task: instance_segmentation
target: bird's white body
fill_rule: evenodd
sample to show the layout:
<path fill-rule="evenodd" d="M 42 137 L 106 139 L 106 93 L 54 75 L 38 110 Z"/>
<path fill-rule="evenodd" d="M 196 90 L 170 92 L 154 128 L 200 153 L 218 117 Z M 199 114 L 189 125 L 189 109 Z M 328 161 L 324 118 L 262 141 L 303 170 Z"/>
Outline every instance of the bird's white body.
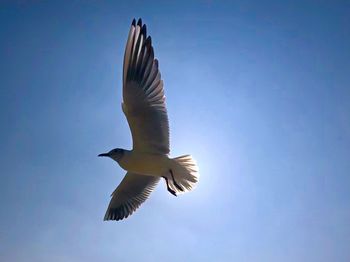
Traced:
<path fill-rule="evenodd" d="M 142 175 L 157 176 L 159 177 L 164 176 L 168 173 L 172 166 L 172 162 L 167 155 L 138 152 L 133 150 L 129 151 L 130 150 L 125 150 L 122 158 L 118 162 L 121 167 L 125 170 L 129 172 L 136 173 Z"/>

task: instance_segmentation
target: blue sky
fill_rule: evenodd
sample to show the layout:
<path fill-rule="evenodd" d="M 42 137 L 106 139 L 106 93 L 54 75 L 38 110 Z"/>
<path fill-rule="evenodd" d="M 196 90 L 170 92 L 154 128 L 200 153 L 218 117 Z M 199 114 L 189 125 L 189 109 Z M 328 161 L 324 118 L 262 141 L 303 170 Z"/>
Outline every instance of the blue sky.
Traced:
<path fill-rule="evenodd" d="M 350 5 L 345 1 L 179 1 L 168 2 L 159 1 L 0 1 L 0 114 L 1 118 L 0 141 L 1 146 L 0 199 L 0 261 L 264 261 L 349 261 L 350 223 L 350 20 Z M 124 171 L 112 160 L 97 158 L 97 154 L 116 147 L 131 148 L 131 139 L 127 124 L 120 107 L 122 62 L 129 26 L 134 17 L 142 17 L 152 37 L 165 85 L 170 122 L 172 156 L 189 153 L 195 157 L 200 167 L 200 181 L 196 190 L 176 198 L 169 194 L 163 182 L 138 211 L 124 222 L 102 222 L 112 192 L 124 175 Z"/>

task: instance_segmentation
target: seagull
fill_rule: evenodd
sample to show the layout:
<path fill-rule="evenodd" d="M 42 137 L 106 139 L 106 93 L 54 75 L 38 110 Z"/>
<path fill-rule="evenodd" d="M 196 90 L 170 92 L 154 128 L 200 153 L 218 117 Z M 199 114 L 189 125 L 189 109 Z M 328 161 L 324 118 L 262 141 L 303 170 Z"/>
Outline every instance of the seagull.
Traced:
<path fill-rule="evenodd" d="M 100 157 L 109 157 L 118 163 L 127 173 L 119 185 L 112 194 L 111 199 L 103 220 L 121 220 L 129 216 L 146 200 L 157 185 L 160 179 L 163 178 L 170 193 L 175 196 L 193 189 L 198 181 L 199 176 L 197 164 L 189 154 L 173 158 L 169 158 L 169 126 L 163 86 L 158 61 L 154 56 L 151 37 L 147 35 L 146 25 L 139 18 L 138 23 L 133 19 L 129 33 L 124 56 L 123 71 L 123 97 L 122 108 L 130 128 L 133 142 L 132 150 L 116 148 L 106 153 L 99 154 Z"/>

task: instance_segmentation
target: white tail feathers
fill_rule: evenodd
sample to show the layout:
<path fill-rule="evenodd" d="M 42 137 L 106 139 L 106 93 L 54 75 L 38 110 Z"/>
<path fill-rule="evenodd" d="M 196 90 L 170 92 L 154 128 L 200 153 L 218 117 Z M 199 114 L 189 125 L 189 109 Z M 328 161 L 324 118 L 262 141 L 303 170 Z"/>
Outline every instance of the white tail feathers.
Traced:
<path fill-rule="evenodd" d="M 176 192 L 176 194 L 186 192 L 192 190 L 195 186 L 198 181 L 199 177 L 198 168 L 194 159 L 189 155 L 186 155 L 178 157 L 172 159 L 171 169 L 171 173 L 170 173 L 168 178 L 169 184 L 172 190 Z"/>

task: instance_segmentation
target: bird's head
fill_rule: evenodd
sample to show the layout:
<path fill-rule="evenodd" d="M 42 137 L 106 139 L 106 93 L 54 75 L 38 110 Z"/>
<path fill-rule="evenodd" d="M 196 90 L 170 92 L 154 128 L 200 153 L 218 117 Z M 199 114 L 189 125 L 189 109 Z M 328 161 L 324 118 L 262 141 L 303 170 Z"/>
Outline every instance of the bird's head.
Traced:
<path fill-rule="evenodd" d="M 123 156 L 125 151 L 124 149 L 116 148 L 114 149 L 113 149 L 107 153 L 103 153 L 98 155 L 100 157 L 109 157 L 118 162 Z"/>

